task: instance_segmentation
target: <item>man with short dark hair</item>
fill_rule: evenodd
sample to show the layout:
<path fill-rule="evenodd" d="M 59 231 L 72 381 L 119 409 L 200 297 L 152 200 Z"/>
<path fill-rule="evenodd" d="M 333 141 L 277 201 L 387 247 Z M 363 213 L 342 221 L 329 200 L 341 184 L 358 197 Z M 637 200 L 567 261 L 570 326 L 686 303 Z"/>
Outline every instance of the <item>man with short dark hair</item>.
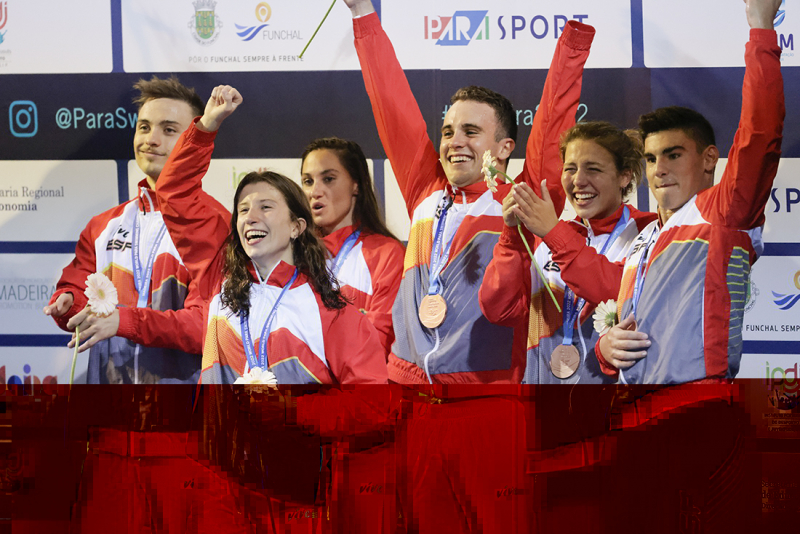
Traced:
<path fill-rule="evenodd" d="M 746 62 L 741 117 L 724 174 L 718 184 L 713 186 L 715 169 L 719 155 L 711 125 L 699 112 L 681 107 L 662 108 L 640 117 L 639 125 L 644 138 L 646 169 L 649 186 L 658 203 L 659 219 L 640 232 L 627 259 L 618 300 L 621 322 L 597 343 L 607 375 L 620 373 L 620 381 L 633 384 L 675 384 L 691 382 L 724 382 L 737 376 L 742 352 L 742 325 L 751 265 L 763 251 L 762 232 L 764 211 L 778 167 L 785 111 L 780 53 L 772 23 L 781 0 L 746 0 L 747 19 L 751 29 L 745 57 Z"/>
<path fill-rule="evenodd" d="M 116 384 L 112 388 L 78 389 L 71 396 L 71 426 L 82 433 L 81 424 L 88 425 L 90 434 L 79 502 L 72 518 L 78 532 L 138 531 L 184 532 L 189 514 L 191 490 L 198 465 L 186 456 L 186 441 L 192 410 L 192 393 L 200 375 L 203 323 L 201 306 L 203 302 L 164 225 L 154 190 L 155 184 L 179 136 L 206 107 L 197 94 L 174 78 L 162 79 L 155 77 L 133 85 L 141 93 L 133 100 L 139 106 L 134 141 L 135 160 L 145 176 L 138 184 L 138 197 L 92 218 L 80 236 L 73 261 L 65 268 L 49 305 L 43 309 L 61 328 L 70 331 L 80 328 L 80 351 L 90 349 L 87 382 L 93 384 Z M 104 273 L 116 287 L 120 304 L 108 317 L 91 314 L 84 293 L 87 276 L 93 273 Z M 150 387 L 128 389 L 117 385 L 144 384 Z M 152 387 L 157 384 L 188 384 L 184 387 Z"/>
<path fill-rule="evenodd" d="M 516 139 L 516 116 L 510 101 L 501 95 L 481 87 L 470 86 L 457 91 L 443 121 L 438 153 L 428 136 L 426 124 L 370 0 L 345 0 L 353 16 L 355 43 L 381 140 L 404 198 L 411 221 L 403 279 L 392 311 L 396 338 L 388 361 L 390 381 L 421 386 L 405 390 L 406 409 L 398 429 L 400 448 L 398 484 L 403 514 L 410 532 L 527 532 L 531 524 L 522 466 L 525 432 L 514 384 L 520 382 L 525 368 L 528 324 L 522 320 L 512 327 L 493 325 L 481 312 L 478 293 L 498 239 L 520 240 L 519 234 L 503 235 L 502 204 L 512 185 L 500 183 L 493 192 L 485 182 L 482 170 L 485 152 L 498 160 L 496 167 L 505 173 Z M 559 162 L 558 135 L 574 123 L 584 66 L 594 34 L 594 28 L 570 20 L 559 39 L 526 149 L 525 166 L 520 179 L 539 192 L 541 179 Z M 560 213 L 565 198 L 557 172 L 555 182 L 547 185 Z"/>

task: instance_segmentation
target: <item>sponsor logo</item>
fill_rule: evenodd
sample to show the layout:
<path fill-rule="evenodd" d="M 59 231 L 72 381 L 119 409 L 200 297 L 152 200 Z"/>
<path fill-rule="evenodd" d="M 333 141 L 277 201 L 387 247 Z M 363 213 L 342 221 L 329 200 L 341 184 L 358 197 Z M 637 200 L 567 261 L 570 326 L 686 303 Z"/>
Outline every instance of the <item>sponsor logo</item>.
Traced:
<path fill-rule="evenodd" d="M 800 299 L 800 293 L 792 294 L 784 294 L 772 291 L 774 298 L 774 304 L 782 310 L 790 310 Z M 795 287 L 800 291 L 800 271 L 795 273 L 793 280 Z"/>
<path fill-rule="evenodd" d="M 97 112 L 87 111 L 81 107 L 75 107 L 73 108 L 61 108 L 57 111 L 55 116 L 56 124 L 60 129 L 76 129 L 80 128 L 93 129 L 123 129 L 135 127 L 138 117 L 138 112 L 131 113 L 122 107 L 118 107 L 114 112 Z"/>
<path fill-rule="evenodd" d="M 0 2 L 0 30 L 2 30 L 6 25 L 8 19 L 7 10 L 7 2 Z M 0 44 L 4 43 L 4 38 L 8 30 L 4 31 L 0 31 Z"/>
<path fill-rule="evenodd" d="M 216 0 L 196 0 L 193 4 L 195 10 L 195 14 L 190 20 L 188 26 L 195 40 L 202 45 L 207 45 L 213 43 L 219 35 L 219 31 L 222 26 L 222 22 L 215 12 Z"/>
<path fill-rule="evenodd" d="M 774 21 L 774 27 L 776 28 L 782 24 L 785 18 L 785 8 L 786 0 L 782 0 L 780 7 L 776 14 Z"/>
<path fill-rule="evenodd" d="M 359 488 L 359 494 L 370 494 L 372 493 L 377 494 L 383 494 L 383 485 L 377 485 L 371 482 L 365 484 L 361 484 Z"/>
<path fill-rule="evenodd" d="M 752 278 L 752 270 L 751 270 L 749 282 L 747 287 L 747 291 L 746 300 L 744 311 L 746 313 L 750 311 L 754 307 L 757 298 L 760 294 L 760 292 Z"/>
<path fill-rule="evenodd" d="M 27 100 L 19 100 L 11 103 L 9 110 L 9 127 L 12 135 L 16 137 L 23 138 L 32 137 L 36 135 L 38 131 L 38 109 L 34 102 Z"/>
<path fill-rule="evenodd" d="M 489 22 L 488 11 L 456 11 L 452 16 L 424 17 L 425 27 L 425 39 L 437 39 L 436 45 L 445 46 L 466 46 L 473 40 L 485 40 L 489 38 Z"/>
<path fill-rule="evenodd" d="M 800 392 L 800 382 L 798 379 L 798 365 L 795 361 L 794 366 L 786 368 L 774 367 L 770 368 L 768 360 L 765 364 L 766 369 L 765 378 L 767 389 L 768 400 L 773 407 L 779 410 L 794 410 L 800 405 L 798 393 Z"/>
<path fill-rule="evenodd" d="M 771 192 L 771 199 L 775 205 L 773 213 L 784 211 L 787 213 L 791 213 L 793 205 L 800 204 L 800 189 L 788 187 L 783 190 L 780 188 L 774 187 Z"/>
<path fill-rule="evenodd" d="M 465 46 L 474 41 L 489 40 L 491 35 L 496 35 L 499 31 L 499 41 L 508 38 L 513 40 L 529 36 L 540 40 L 550 35 L 557 39 L 569 19 L 585 22 L 590 16 L 586 14 L 575 14 L 570 17 L 562 14 L 557 14 L 550 17 L 538 14 L 532 16 L 518 15 L 499 15 L 492 24 L 492 18 L 487 10 L 459 10 L 448 16 L 424 16 L 424 40 L 436 40 L 435 44 L 441 46 Z"/>
<path fill-rule="evenodd" d="M 237 30 L 237 34 L 241 39 L 243 41 L 250 41 L 263 29 L 268 26 L 267 21 L 271 18 L 272 12 L 271 7 L 265 2 L 261 2 L 256 6 L 255 13 L 256 18 L 260 24 L 249 26 L 235 24 Z"/>
<path fill-rule="evenodd" d="M 48 375 L 43 378 L 31 374 L 31 365 L 26 363 L 23 367 L 23 377 L 15 375 L 6 376 L 6 366 L 0 366 L 0 383 L 3 386 L 23 386 L 22 394 L 33 394 L 33 386 L 42 385 L 57 385 L 57 376 Z M 8 388 L 2 387 L 5 391 Z"/>

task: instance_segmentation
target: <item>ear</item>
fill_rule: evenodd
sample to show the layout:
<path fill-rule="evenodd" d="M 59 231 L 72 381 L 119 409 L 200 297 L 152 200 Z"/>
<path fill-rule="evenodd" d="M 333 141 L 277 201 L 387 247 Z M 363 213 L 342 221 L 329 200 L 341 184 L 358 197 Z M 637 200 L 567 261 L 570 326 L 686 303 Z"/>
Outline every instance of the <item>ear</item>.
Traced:
<path fill-rule="evenodd" d="M 291 235 L 291 239 L 293 240 L 300 236 L 307 228 L 307 224 L 305 219 L 301 218 L 297 218 L 293 223 L 294 225 L 294 229 Z"/>
<path fill-rule="evenodd" d="M 495 156 L 498 160 L 504 161 L 508 159 L 513 151 L 515 147 L 515 141 L 510 138 L 503 138 L 498 144 L 498 149 Z"/>
<path fill-rule="evenodd" d="M 704 149 L 702 155 L 703 160 L 704 172 L 713 175 L 715 170 L 716 165 L 719 159 L 719 152 L 718 148 L 714 145 L 710 145 Z"/>
<path fill-rule="evenodd" d="M 632 174 L 630 169 L 625 169 L 620 175 L 620 188 L 623 192 L 629 185 L 632 181 Z"/>

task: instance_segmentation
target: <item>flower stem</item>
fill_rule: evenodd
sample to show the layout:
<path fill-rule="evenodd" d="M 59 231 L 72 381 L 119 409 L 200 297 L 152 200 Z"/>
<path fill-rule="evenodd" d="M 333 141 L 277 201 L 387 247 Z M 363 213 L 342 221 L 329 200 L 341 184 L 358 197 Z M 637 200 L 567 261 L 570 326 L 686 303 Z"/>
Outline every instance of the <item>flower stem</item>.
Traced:
<path fill-rule="evenodd" d="M 76 334 L 74 351 L 73 356 L 71 367 L 69 383 L 70 387 L 71 387 L 73 383 L 79 345 L 80 345 L 80 331 L 79 326 L 76 326 L 75 333 Z"/>
<path fill-rule="evenodd" d="M 545 278 L 543 273 L 538 265 L 530 248 L 526 238 L 523 233 L 521 227 L 521 222 L 517 226 L 519 233 L 528 252 L 531 259 L 532 263 L 536 270 L 544 286 L 547 290 L 557 309 L 559 313 L 562 311 L 559 304 L 552 291 L 549 284 Z"/>
<path fill-rule="evenodd" d="M 521 227 L 522 223 L 517 218 L 517 229 L 522 240 L 540 279 L 560 314 L 562 310 L 551 289 L 549 284 L 534 257 L 534 255 L 524 234 Z M 503 172 L 498 170 L 497 173 L 503 176 L 507 183 L 515 183 L 513 179 Z"/>
<path fill-rule="evenodd" d="M 315 37 L 322 25 L 324 23 L 335 4 L 337 0 L 334 0 L 325 15 L 320 23 L 303 49 L 303 50 L 298 57 L 302 59 L 304 53 Z"/>

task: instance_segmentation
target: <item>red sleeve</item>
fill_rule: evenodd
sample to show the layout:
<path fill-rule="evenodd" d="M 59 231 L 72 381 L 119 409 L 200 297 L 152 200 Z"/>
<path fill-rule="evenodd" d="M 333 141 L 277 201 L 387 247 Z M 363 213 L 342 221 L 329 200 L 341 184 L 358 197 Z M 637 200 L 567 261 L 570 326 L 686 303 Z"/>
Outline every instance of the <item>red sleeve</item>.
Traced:
<path fill-rule="evenodd" d="M 205 303 L 200 294 L 198 285 L 194 280 L 190 283 L 188 296 L 184 302 L 184 308 L 180 310 L 159 311 L 148 308 L 138 308 L 124 307 L 118 308 L 120 316 L 120 322 L 117 334 L 138 344 L 155 347 L 175 349 L 191 354 L 202 354 L 204 336 L 203 331 L 205 325 L 204 314 Z"/>
<path fill-rule="evenodd" d="M 440 167 L 438 153 L 428 137 L 426 125 L 404 73 L 398 62 L 392 45 L 382 28 L 377 14 L 373 13 L 353 20 L 356 49 L 359 57 L 366 89 L 371 102 L 378 132 L 410 214 L 432 185 L 437 188 L 443 187 L 447 182 Z"/>
<path fill-rule="evenodd" d="M 561 133 L 573 126 L 581 92 L 583 68 L 588 56 L 595 31 L 594 27 L 575 21 L 568 21 L 559 39 L 547 76 L 543 90 L 541 100 L 535 115 L 530 135 L 527 142 L 524 168 L 518 179 L 526 182 L 539 194 L 541 180 L 547 180 L 547 186 L 558 216 L 564 210 L 565 194 L 560 180 L 562 164 L 559 147 Z"/>
<path fill-rule="evenodd" d="M 72 307 L 63 315 L 59 317 L 52 317 L 61 330 L 69 331 L 66 326 L 68 321 L 89 303 L 84 293 L 86 286 L 86 280 L 89 275 L 96 272 L 95 233 L 96 227 L 100 227 L 98 231 L 102 231 L 104 217 L 98 216 L 91 219 L 80 235 L 76 248 L 75 255 L 71 263 L 63 269 L 61 277 L 57 283 L 56 290 L 50 300 L 49 304 L 53 304 L 62 293 L 71 293 L 74 299 Z"/>
<path fill-rule="evenodd" d="M 391 350 L 391 346 L 395 338 L 392 319 L 392 308 L 396 299 L 402 278 L 405 250 L 402 244 L 396 240 L 392 239 L 381 246 L 371 250 L 370 264 L 373 260 L 375 265 L 370 265 L 370 273 L 372 277 L 373 292 L 366 315 L 377 331 L 380 342 L 387 357 Z"/>
<path fill-rule="evenodd" d="M 498 242 L 495 246 L 492 258 L 485 272 L 479 292 L 479 301 L 482 312 L 487 319 L 493 323 L 504 326 L 519 326 L 519 322 L 528 315 L 531 298 L 531 261 L 517 229 L 504 225 Z M 528 242 L 533 243 L 529 233 Z"/>
<path fill-rule="evenodd" d="M 330 316 L 324 336 L 325 357 L 330 367 L 331 372 L 341 384 L 388 384 L 388 374 L 385 355 L 376 330 L 367 318 L 350 305 L 341 310 L 327 310 L 320 301 L 320 312 Z"/>
<path fill-rule="evenodd" d="M 603 373 L 608 376 L 615 377 L 619 375 L 619 370 L 607 362 L 603 356 L 600 349 L 600 340 L 603 336 L 596 342 L 595 349 L 595 354 L 597 359 L 599 363 L 600 368 Z"/>
<path fill-rule="evenodd" d="M 728 157 L 726 168 L 718 186 L 711 189 L 708 194 L 699 196 L 697 201 L 698 209 L 713 223 L 736 229 L 750 229 L 761 225 L 765 222 L 764 212 L 780 160 L 783 125 L 785 110 L 783 83 L 780 67 L 781 50 L 777 44 L 777 33 L 773 30 L 751 29 L 745 55 L 746 68 L 743 85 L 741 118 Z"/>
<path fill-rule="evenodd" d="M 224 243 L 230 231 L 230 214 L 214 199 L 202 190 L 201 181 L 208 168 L 213 151 L 216 132 L 202 132 L 193 123 L 180 137 L 156 183 L 156 193 L 164 220 L 173 241 L 193 280 L 197 280 L 201 298 L 209 301 L 217 291 L 221 277 Z"/>
<path fill-rule="evenodd" d="M 542 239 L 552 252 L 552 259 L 560 266 L 562 279 L 576 294 L 590 303 L 596 304 L 609 299 L 617 299 L 624 266 L 624 262 L 611 262 L 597 251 L 586 243 L 586 238 L 567 222 L 559 221 L 556 226 Z"/>

